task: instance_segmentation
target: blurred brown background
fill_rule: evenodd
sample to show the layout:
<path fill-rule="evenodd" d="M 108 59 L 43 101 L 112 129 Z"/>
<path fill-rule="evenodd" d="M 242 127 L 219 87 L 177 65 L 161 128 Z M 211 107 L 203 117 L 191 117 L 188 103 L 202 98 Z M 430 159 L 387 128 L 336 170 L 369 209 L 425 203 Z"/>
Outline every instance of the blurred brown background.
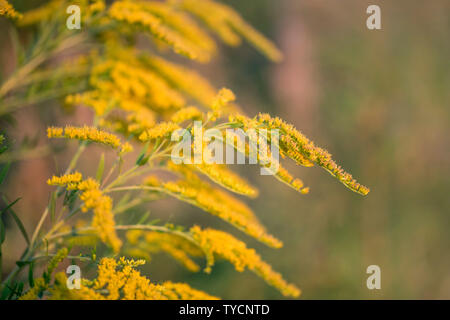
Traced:
<path fill-rule="evenodd" d="M 268 177 L 259 176 L 257 168 L 236 168 L 261 188 L 260 198 L 248 202 L 271 232 L 283 240 L 286 246 L 279 250 L 269 249 L 237 232 L 232 232 L 258 250 L 273 267 L 302 289 L 304 299 L 370 299 L 374 298 L 403 299 L 450 299 L 450 196 L 450 61 L 450 1 L 400 0 L 395 1 L 335 0 L 266 0 L 250 1 L 228 0 L 230 4 L 257 28 L 276 42 L 285 54 L 284 63 L 272 65 L 247 45 L 237 49 L 224 47 L 214 64 L 200 69 L 218 86 L 226 86 L 235 91 L 239 102 L 250 116 L 261 111 L 277 115 L 294 124 L 319 145 L 327 148 L 341 165 L 372 190 L 366 198 L 352 193 L 321 169 L 287 166 L 291 171 L 304 180 L 311 189 L 310 195 L 302 196 Z M 282 298 L 280 294 L 249 272 L 237 273 L 228 263 L 218 263 L 211 275 L 190 274 L 164 256 L 158 256 L 150 264 L 148 269 L 151 279 L 183 281 L 221 297 L 241 299 Z M 31 231 L 48 200 L 49 189 L 44 182 L 56 169 L 65 165 L 64 157 L 47 157 L 15 163 L 10 174 L 7 193 L 10 198 L 23 197 L 17 209 Z M 45 105 L 42 109 L 28 108 L 17 114 L 18 126 L 7 125 L 8 134 L 15 139 L 38 132 L 44 144 L 45 127 L 57 118 L 58 124 L 67 121 L 82 123 L 89 115 L 81 109 L 74 115 L 47 115 Z M 169 200 L 151 205 L 155 217 L 189 226 L 197 222 L 230 230 L 226 225 L 193 208 Z M 366 29 L 366 9 L 371 3 L 381 6 L 382 30 Z M 381 290 L 367 290 L 365 269 L 372 264 L 381 266 Z M 8 259 L 10 267 L 21 248 L 21 239 L 10 223 Z M 0 36 L 2 73 L 8 73 L 11 58 L 7 35 Z M 88 171 L 96 170 L 85 163 Z"/>

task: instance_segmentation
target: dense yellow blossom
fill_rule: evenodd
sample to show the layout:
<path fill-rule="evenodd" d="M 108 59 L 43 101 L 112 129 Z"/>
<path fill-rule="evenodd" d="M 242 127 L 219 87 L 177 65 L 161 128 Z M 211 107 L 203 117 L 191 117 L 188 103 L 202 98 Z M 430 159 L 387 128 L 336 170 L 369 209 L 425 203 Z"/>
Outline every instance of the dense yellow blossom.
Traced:
<path fill-rule="evenodd" d="M 22 14 L 16 11 L 10 3 L 9 4 L 7 0 L 0 0 L 0 16 L 5 16 L 12 19 L 20 19 L 22 18 Z"/>
<path fill-rule="evenodd" d="M 275 272 L 266 262 L 264 262 L 254 249 L 249 249 L 244 242 L 238 240 L 229 234 L 224 232 L 208 228 L 203 230 L 199 226 L 195 226 L 190 230 L 194 238 L 205 251 L 209 252 L 208 270 L 214 263 L 214 256 L 220 257 L 229 261 L 234 265 L 237 271 L 241 272 L 248 268 L 262 278 L 269 284 L 279 290 L 283 295 L 287 296 L 298 297 L 301 291 L 293 285 L 286 282 L 279 273 Z"/>
<path fill-rule="evenodd" d="M 87 179 L 78 184 L 77 189 L 83 192 L 80 197 L 84 204 L 81 210 L 85 212 L 92 209 L 94 214 L 92 222 L 92 225 L 100 239 L 111 247 L 115 252 L 119 252 L 122 242 L 118 237 L 115 230 L 115 223 L 112 211 L 112 205 L 113 203 L 112 198 L 103 194 L 97 181 L 91 178 Z"/>
<path fill-rule="evenodd" d="M 47 130 L 47 134 L 48 138 L 59 138 L 63 137 L 64 130 L 63 128 L 55 127 L 48 127 Z"/>
<path fill-rule="evenodd" d="M 96 129 L 98 128 L 85 126 L 81 127 L 67 126 L 64 129 L 64 134 L 62 128 L 50 127 L 47 130 L 47 134 L 49 138 L 63 138 L 74 139 L 84 141 L 90 141 L 99 143 L 104 144 L 110 146 L 115 149 L 121 145 L 120 139 L 116 136 L 110 133 L 103 131 Z"/>
<path fill-rule="evenodd" d="M 365 195 L 369 192 L 368 188 L 356 182 L 350 174 L 344 171 L 341 167 L 336 164 L 327 151 L 314 145 L 315 144 L 292 126 L 279 118 L 273 118 L 266 114 L 260 114 L 258 117 L 258 122 L 270 129 L 280 129 L 282 137 L 284 135 L 288 137 L 288 139 L 284 139 L 282 145 L 280 145 L 285 151 L 289 150 L 293 150 L 300 153 L 310 161 L 324 168 L 350 189 L 363 195 Z"/>
<path fill-rule="evenodd" d="M 120 152 L 120 155 L 124 155 L 125 154 L 133 151 L 133 146 L 128 142 L 126 142 L 122 144 Z"/>
<path fill-rule="evenodd" d="M 173 132 L 180 128 L 176 123 L 172 122 L 161 122 L 152 128 L 145 131 L 139 136 L 139 140 L 143 141 L 143 142 L 151 140 L 153 140 L 167 136 L 168 136 Z"/>
<path fill-rule="evenodd" d="M 92 222 L 92 226 L 96 232 L 96 234 L 100 239 L 111 247 L 115 252 L 119 252 L 122 242 L 116 234 L 114 217 L 112 211 L 113 202 L 111 197 L 104 195 L 100 188 L 99 182 L 91 178 L 85 180 L 81 180 L 81 174 L 77 173 L 73 174 L 60 177 L 54 177 L 48 181 L 49 184 L 54 185 L 67 185 L 67 190 L 77 190 L 81 191 L 80 200 L 83 201 L 82 211 L 85 212 L 92 209 L 94 215 Z"/>
<path fill-rule="evenodd" d="M 299 165 L 301 165 L 307 167 L 311 167 L 315 164 L 309 160 L 298 151 L 294 149 L 290 148 L 291 143 L 292 139 L 288 136 L 284 135 L 280 138 L 280 142 L 281 151 L 282 155 L 286 155 L 293 160 Z"/>
<path fill-rule="evenodd" d="M 294 178 L 285 168 L 280 165 L 277 172 L 276 171 L 275 177 L 282 182 L 285 183 L 296 190 L 303 194 L 305 194 L 309 193 L 309 189 L 308 187 L 304 187 L 304 184 L 302 180 L 298 178 Z"/>
<path fill-rule="evenodd" d="M 151 5 L 143 1 L 118 1 L 113 3 L 109 10 L 109 16 L 113 19 L 147 31 L 153 35 L 157 39 L 162 41 L 171 47 L 177 53 L 184 55 L 189 58 L 203 62 L 207 62 L 210 58 L 210 54 L 200 46 L 199 46 L 184 34 L 179 32 L 176 30 L 171 28 L 169 23 L 167 23 L 162 15 L 159 16 L 152 11 Z M 172 13 L 172 19 L 175 14 L 176 13 Z M 193 22 L 189 25 L 193 26 Z M 173 23 L 173 18 L 171 22 Z"/>
<path fill-rule="evenodd" d="M 171 117 L 171 121 L 178 124 L 188 120 L 198 120 L 202 119 L 202 112 L 195 107 L 193 106 L 189 106 L 178 111 L 174 114 Z"/>
<path fill-rule="evenodd" d="M 213 181 L 233 192 L 245 195 L 251 197 L 256 197 L 258 194 L 258 190 L 242 178 L 230 170 L 228 168 L 226 165 L 214 164 L 199 164 L 193 166 L 202 173 L 207 176 Z"/>
<path fill-rule="evenodd" d="M 58 176 L 54 176 L 50 179 L 48 179 L 47 184 L 50 185 L 54 185 L 63 186 L 80 183 L 82 179 L 82 174 L 78 172 L 75 172 L 71 174 L 67 174 L 59 177 Z"/>
<path fill-rule="evenodd" d="M 103 61 L 97 61 L 90 76 L 90 84 L 94 89 L 93 93 L 88 91 L 80 96 L 75 95 L 76 99 L 72 99 L 70 102 L 82 103 L 90 106 L 95 110 L 97 114 L 102 115 L 112 107 L 118 106 L 122 109 L 128 111 L 135 111 L 142 109 L 150 108 L 155 110 L 162 111 L 169 109 L 179 109 L 185 105 L 185 100 L 183 96 L 175 90 L 171 88 L 167 82 L 156 73 L 146 67 L 138 61 L 131 51 L 121 50 L 115 55 L 123 55 L 120 59 L 110 59 Z"/>
<path fill-rule="evenodd" d="M 88 281 L 83 278 L 81 289 L 73 290 L 68 290 L 65 284 L 66 278 L 63 273 L 57 274 L 55 278 L 55 284 L 50 290 L 50 299 L 112 300 L 185 300 L 189 299 L 196 300 L 208 300 L 217 298 L 198 290 L 192 289 L 189 285 L 182 283 L 165 282 L 161 284 L 154 284 L 147 278 L 143 276 L 135 268 L 144 262 L 125 259 L 123 257 L 117 261 L 110 258 L 103 258 L 98 265 L 98 276 L 92 281 Z"/>
<path fill-rule="evenodd" d="M 183 12 L 177 10 L 172 6 L 162 2 L 151 1 L 144 4 L 144 8 L 159 18 L 172 29 L 178 32 L 187 39 L 207 52 L 210 56 L 216 52 L 216 45 L 213 39 L 201 28 L 196 23 L 196 22 Z"/>
<path fill-rule="evenodd" d="M 160 57 L 152 55 L 153 56 L 146 56 L 144 60 L 153 68 L 164 77 L 165 77 L 170 84 L 184 93 L 194 98 L 205 106 L 209 107 L 215 96 L 217 91 L 211 83 L 197 72 L 193 70 L 166 60 Z"/>

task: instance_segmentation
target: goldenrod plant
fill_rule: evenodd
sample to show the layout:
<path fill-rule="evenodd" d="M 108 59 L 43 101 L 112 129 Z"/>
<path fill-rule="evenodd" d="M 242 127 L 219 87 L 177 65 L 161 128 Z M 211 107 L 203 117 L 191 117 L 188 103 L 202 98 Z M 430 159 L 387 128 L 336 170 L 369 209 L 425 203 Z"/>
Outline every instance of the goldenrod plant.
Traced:
<path fill-rule="evenodd" d="M 188 203 L 227 222 L 242 232 L 273 248 L 282 248 L 282 241 L 269 233 L 255 214 L 239 196 L 254 198 L 259 194 L 257 189 L 223 163 L 212 163 L 208 141 L 195 139 L 197 133 L 216 132 L 214 142 L 223 142 L 246 159 L 266 169 L 273 177 L 302 194 L 307 194 L 309 190 L 300 179 L 293 177 L 276 159 L 275 152 L 301 166 L 323 168 L 352 191 L 366 196 L 370 189 L 359 184 L 335 162 L 327 151 L 319 147 L 284 120 L 265 114 L 249 116 L 242 111 L 233 92 L 225 88 L 218 90 L 187 61 L 207 65 L 218 52 L 217 38 L 227 45 L 236 46 L 245 40 L 273 62 L 282 61 L 282 54 L 275 45 L 246 22 L 235 10 L 221 2 L 209 0 L 129 1 L 82 0 L 78 1 L 53 0 L 36 9 L 19 14 L 6 0 L 0 0 L 0 13 L 18 28 L 27 28 L 35 32 L 36 40 L 28 44 L 18 69 L 0 85 L 0 115 L 12 114 L 23 106 L 60 98 L 65 108 L 87 107 L 92 110 L 92 121 L 81 126 L 48 124 L 47 134 L 50 145 L 62 140 L 78 147 L 66 169 L 41 182 L 54 187 L 48 204 L 31 236 L 27 238 L 27 247 L 11 273 L 1 281 L 1 296 L 5 299 L 217 299 L 184 283 L 165 282 L 156 284 L 137 269 L 162 251 L 191 272 L 211 272 L 217 259 L 228 260 L 238 272 L 250 270 L 287 297 L 299 297 L 301 292 L 297 286 L 288 282 L 244 242 L 226 232 L 196 225 L 184 226 L 151 221 L 146 213 L 139 217 L 130 214 L 148 203 L 169 197 Z M 114 151 L 114 158 L 108 163 L 104 157 L 89 160 L 98 168 L 95 176 L 87 176 L 78 165 L 80 157 L 90 157 L 88 150 L 93 143 Z M 82 267 L 96 265 L 96 277 L 90 278 L 83 273 L 77 288 L 72 288 L 65 270 L 55 274 L 58 265 L 65 260 Z M 80 8 L 80 29 L 67 28 L 67 7 L 74 4 Z M 242 140 L 238 137 L 230 143 L 225 137 L 228 129 L 239 129 L 259 135 Z M 180 138 L 193 133 L 194 141 L 184 145 L 180 156 Z M 269 144 L 276 147 L 264 153 L 257 151 Z M 11 211 L 14 203 L 10 203 L 1 213 L 5 215 Z M 32 88 L 25 101 L 21 97 Z"/>

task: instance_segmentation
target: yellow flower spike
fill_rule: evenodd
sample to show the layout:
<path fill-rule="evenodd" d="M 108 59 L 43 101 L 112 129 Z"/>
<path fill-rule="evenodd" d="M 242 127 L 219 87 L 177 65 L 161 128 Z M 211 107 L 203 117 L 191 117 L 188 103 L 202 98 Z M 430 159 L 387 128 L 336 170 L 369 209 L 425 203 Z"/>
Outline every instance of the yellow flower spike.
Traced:
<path fill-rule="evenodd" d="M 237 46 L 241 44 L 241 39 L 239 36 L 231 27 L 227 22 L 228 12 L 223 10 L 212 1 L 183 0 L 181 1 L 172 1 L 177 4 L 183 9 L 191 13 L 196 16 L 200 19 L 228 45 L 233 46 Z"/>
<path fill-rule="evenodd" d="M 59 138 L 63 136 L 63 128 L 53 127 L 48 127 L 47 130 L 47 134 L 48 138 Z"/>
<path fill-rule="evenodd" d="M 185 121 L 190 120 L 198 120 L 202 119 L 203 113 L 195 107 L 193 106 L 189 106 L 178 111 L 174 114 L 172 115 L 171 120 L 175 123 L 179 124 Z"/>
<path fill-rule="evenodd" d="M 297 191 L 303 194 L 305 194 L 309 193 L 309 188 L 305 188 L 303 187 L 304 185 L 303 181 L 297 178 L 293 179 L 295 178 L 284 168 L 280 164 L 278 170 L 275 174 L 275 178 L 291 187 Z"/>
<path fill-rule="evenodd" d="M 49 127 L 47 130 L 47 134 L 49 138 L 65 138 L 78 140 L 83 141 L 90 141 L 107 145 L 115 149 L 119 148 L 121 145 L 120 139 L 116 136 L 112 134 L 98 129 L 94 127 L 89 127 L 87 126 L 81 127 L 66 126 L 63 132 L 63 128 Z"/>
<path fill-rule="evenodd" d="M 123 155 L 129 153 L 133 151 L 133 146 L 128 142 L 124 142 L 126 143 L 122 144 L 121 148 L 120 155 Z"/>
<path fill-rule="evenodd" d="M 92 282 L 82 278 L 82 285 L 80 289 L 76 290 L 68 290 L 66 284 L 67 277 L 62 273 L 56 275 L 54 287 L 50 289 L 50 299 L 92 300 L 177 300 L 181 299 L 185 300 L 190 299 L 194 300 L 205 299 L 209 300 L 218 298 L 201 291 L 191 288 L 188 284 L 180 283 L 165 282 L 160 285 L 151 283 L 149 279 L 143 276 L 135 268 L 145 262 L 141 260 L 129 260 L 122 257 L 119 261 L 109 258 L 102 258 L 98 266 L 98 275 Z M 35 299 L 37 290 L 33 290 L 26 298 Z M 42 285 L 39 281 L 37 285 Z"/>
<path fill-rule="evenodd" d="M 259 255 L 252 249 L 247 248 L 245 243 L 224 232 L 208 228 L 203 230 L 197 226 L 193 226 L 190 230 L 194 238 L 205 251 L 224 259 L 227 260 L 234 265 L 237 271 L 241 272 L 247 269 L 253 272 L 262 278 L 270 285 L 279 290 L 283 295 L 287 296 L 298 297 L 301 292 L 297 287 L 286 282 L 279 273 L 275 272 L 267 263 L 263 261 Z M 206 267 L 210 268 L 211 264 Z"/>
<path fill-rule="evenodd" d="M 207 176 L 213 181 L 233 192 L 251 197 L 253 198 L 258 196 L 258 190 L 252 186 L 246 181 L 230 170 L 228 168 L 226 165 L 212 164 L 211 165 L 205 164 L 193 165 L 198 171 Z"/>
<path fill-rule="evenodd" d="M 211 55 L 213 55 L 217 48 L 213 39 L 197 25 L 198 24 L 186 14 L 184 12 L 175 10 L 174 7 L 165 3 L 157 2 L 146 2 L 144 8 L 158 17 L 172 29 L 178 32 Z"/>
<path fill-rule="evenodd" d="M 179 89 L 188 95 L 192 97 L 204 105 L 208 107 L 215 96 L 217 91 L 210 83 L 210 82 L 195 71 L 185 67 L 166 60 L 160 57 L 154 56 L 146 56 L 142 58 L 157 72 L 166 79 L 174 87 Z"/>
<path fill-rule="evenodd" d="M 58 176 L 54 176 L 50 179 L 47 180 L 47 184 L 50 185 L 66 186 L 67 185 L 76 184 L 82 181 L 82 174 L 78 172 L 75 172 L 71 174 L 67 174 L 59 177 Z"/>
<path fill-rule="evenodd" d="M 230 90 L 226 88 L 222 88 L 218 93 L 214 100 L 213 101 L 211 107 L 213 110 L 217 110 L 222 109 L 227 106 L 228 103 L 233 102 L 236 98 L 233 92 Z"/>
<path fill-rule="evenodd" d="M 5 0 L 0 0 L 0 16 L 5 16 L 8 18 L 15 19 L 19 20 L 22 19 L 23 15 L 15 10 L 12 5 Z"/>
<path fill-rule="evenodd" d="M 139 136 L 139 140 L 143 141 L 144 142 L 157 139 L 162 138 L 169 135 L 176 130 L 181 128 L 175 123 L 171 122 L 161 122 L 154 127 L 145 131 Z"/>
<path fill-rule="evenodd" d="M 184 35 L 171 28 L 165 21 L 153 13 L 147 7 L 147 3 L 143 1 L 115 1 L 109 9 L 109 16 L 113 19 L 126 24 L 146 30 L 157 39 L 162 41 L 171 47 L 177 53 L 185 56 L 191 59 L 203 62 L 208 62 L 210 58 L 210 54 L 202 48 L 194 43 Z"/>
<path fill-rule="evenodd" d="M 80 199 L 84 203 L 81 211 L 85 212 L 92 209 L 94 216 L 92 222 L 92 226 L 96 231 L 96 233 L 100 239 L 111 247 L 115 253 L 119 251 L 122 244 L 121 240 L 118 237 L 115 230 L 115 223 L 112 211 L 112 198 L 103 194 L 97 181 L 89 177 L 88 179 L 81 182 L 77 185 L 77 189 L 81 191 Z"/>
<path fill-rule="evenodd" d="M 370 189 L 360 184 L 348 173 L 335 163 L 330 154 L 325 150 L 315 146 L 313 142 L 306 138 L 302 133 L 295 129 L 292 125 L 288 124 L 279 118 L 273 118 L 266 114 L 259 114 L 257 119 L 259 123 L 270 129 L 280 129 L 282 137 L 284 134 L 288 138 L 282 138 L 283 144 L 279 146 L 287 153 L 290 149 L 290 154 L 299 153 L 308 160 L 317 164 L 325 169 L 351 190 L 366 196 L 369 193 Z"/>
<path fill-rule="evenodd" d="M 299 152 L 298 151 L 291 148 L 290 147 L 292 144 L 291 139 L 289 136 L 283 135 L 280 139 L 280 146 L 282 153 L 282 154 L 286 155 L 293 160 L 299 165 L 305 166 L 306 167 L 310 167 L 314 166 L 314 163 L 309 160 Z"/>

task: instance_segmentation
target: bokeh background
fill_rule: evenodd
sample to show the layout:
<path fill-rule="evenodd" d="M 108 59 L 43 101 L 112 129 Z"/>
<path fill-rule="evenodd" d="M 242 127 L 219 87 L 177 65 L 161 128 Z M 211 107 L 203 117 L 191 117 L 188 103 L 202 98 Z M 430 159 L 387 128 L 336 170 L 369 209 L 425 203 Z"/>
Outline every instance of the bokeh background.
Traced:
<path fill-rule="evenodd" d="M 250 116 L 262 111 L 277 115 L 292 123 L 318 144 L 329 150 L 340 164 L 372 190 L 366 198 L 348 190 L 321 169 L 286 166 L 312 188 L 310 194 L 304 197 L 266 176 L 260 176 L 256 167 L 236 168 L 262 190 L 259 198 L 248 202 L 271 232 L 283 240 L 286 246 L 279 250 L 269 249 L 202 212 L 189 206 L 166 200 L 151 205 L 152 215 L 165 221 L 182 223 L 188 226 L 198 222 L 230 231 L 253 247 L 291 282 L 301 287 L 304 299 L 450 299 L 450 59 L 450 0 L 399 0 L 395 1 L 337 0 L 226 0 L 252 24 L 275 41 L 285 54 L 285 61 L 274 66 L 247 45 L 236 49 L 224 47 L 212 65 L 198 67 L 217 87 L 227 86 L 236 93 L 239 103 Z M 250 272 L 238 273 L 226 262 L 218 263 L 211 275 L 189 273 L 163 255 L 154 257 L 146 270 L 154 281 L 167 280 L 183 281 L 224 298 L 249 299 L 281 299 L 281 295 Z M 23 219 L 28 230 L 32 230 L 48 200 L 49 190 L 44 181 L 57 169 L 65 165 L 65 155 L 44 155 L 14 162 L 5 191 L 10 198 L 23 197 L 16 210 Z M 90 113 L 81 109 L 72 114 L 56 111 L 57 103 L 25 108 L 16 113 L 16 123 L 2 120 L 3 129 L 17 142 L 28 136 L 45 145 L 45 126 L 56 122 L 85 123 Z M 5 273 L 25 246 L 13 223 L 9 221 Z M 2 74 L 7 76 L 14 61 L 8 35 L 2 32 L 0 36 L 0 57 Z M 381 5 L 382 31 L 366 29 L 366 8 L 371 4 Z M 381 290 L 368 290 L 366 268 L 373 264 L 381 267 Z M 33 6 L 37 1 L 17 1 L 20 8 Z M 85 170 L 95 171 L 90 162 L 84 161 Z"/>

